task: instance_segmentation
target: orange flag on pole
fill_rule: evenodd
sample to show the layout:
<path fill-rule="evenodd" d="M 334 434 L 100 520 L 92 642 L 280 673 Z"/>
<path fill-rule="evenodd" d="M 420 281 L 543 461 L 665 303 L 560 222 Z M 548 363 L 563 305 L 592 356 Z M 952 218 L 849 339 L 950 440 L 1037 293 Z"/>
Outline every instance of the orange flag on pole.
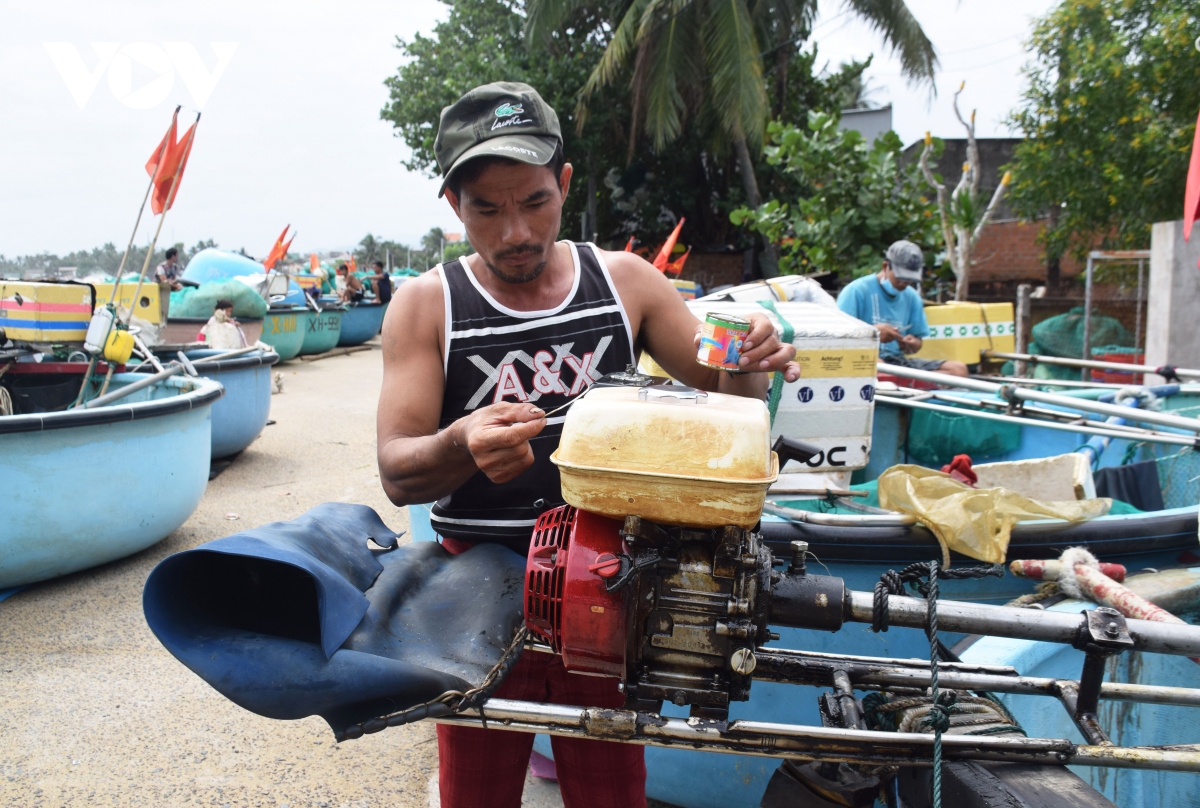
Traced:
<path fill-rule="evenodd" d="M 175 141 L 176 121 L 174 117 L 166 135 L 147 162 L 146 167 L 147 173 L 151 175 L 154 188 L 151 201 L 153 214 L 160 214 L 172 207 L 180 183 L 190 154 L 196 127 L 198 122 L 193 124 L 179 141 Z"/>
<path fill-rule="evenodd" d="M 686 218 L 682 216 L 671 234 L 663 245 L 659 253 L 653 261 L 653 265 L 659 270 L 664 272 L 667 270 L 670 258 L 680 233 L 682 227 L 686 220 Z"/>
<path fill-rule="evenodd" d="M 632 252 L 635 240 L 634 236 L 631 235 L 625 247 L 625 252 Z"/>
<path fill-rule="evenodd" d="M 357 267 L 355 257 L 351 256 L 348 263 L 348 270 L 351 274 L 357 272 Z"/>
<path fill-rule="evenodd" d="M 262 263 L 267 270 L 271 270 L 280 259 L 286 255 L 286 248 L 284 245 L 283 240 L 286 236 L 291 224 L 284 227 L 284 229 L 271 249 L 267 257 Z"/>
<path fill-rule="evenodd" d="M 155 177 L 159 164 L 165 161 L 176 141 L 178 107 L 174 114 L 169 128 L 145 165 L 145 169 L 150 176 Z"/>
<path fill-rule="evenodd" d="M 1200 213 L 1200 117 L 1198 117 L 1186 183 L 1184 217 L 1184 231 L 1185 241 L 1189 239 L 1195 221 Z"/>
<path fill-rule="evenodd" d="M 321 268 L 320 261 L 316 253 L 312 253 L 310 257 L 310 274 L 321 274 L 320 272 Z"/>

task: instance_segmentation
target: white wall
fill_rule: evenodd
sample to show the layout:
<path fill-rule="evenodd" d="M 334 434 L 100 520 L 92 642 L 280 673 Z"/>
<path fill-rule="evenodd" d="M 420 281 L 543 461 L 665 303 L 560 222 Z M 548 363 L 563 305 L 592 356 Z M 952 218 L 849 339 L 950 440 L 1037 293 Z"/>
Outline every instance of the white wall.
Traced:
<path fill-rule="evenodd" d="M 1153 365 L 1172 364 L 1179 367 L 1200 368 L 1200 234 L 1200 230 L 1194 230 L 1190 242 L 1183 241 L 1183 221 L 1154 223 L 1152 233 L 1146 343 L 1146 363 Z M 1149 376 L 1146 382 L 1161 382 L 1161 377 Z"/>

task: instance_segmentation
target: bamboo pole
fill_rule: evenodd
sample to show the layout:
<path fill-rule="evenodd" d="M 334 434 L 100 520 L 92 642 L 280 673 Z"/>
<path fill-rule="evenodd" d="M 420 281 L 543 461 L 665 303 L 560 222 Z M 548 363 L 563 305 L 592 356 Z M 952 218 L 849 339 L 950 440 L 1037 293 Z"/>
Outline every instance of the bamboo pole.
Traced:
<path fill-rule="evenodd" d="M 133 297 L 133 301 L 136 302 L 140 293 L 146 274 L 152 259 L 154 250 L 167 213 L 174 202 L 174 196 L 182 171 L 182 165 L 175 172 L 167 198 L 167 203 L 161 215 L 143 265 Z M 190 156 L 190 151 L 196 131 L 195 127 L 200 119 L 200 113 L 197 113 L 196 121 L 190 131 L 185 153 Z M 133 306 L 131 306 L 125 324 L 126 326 L 133 315 Z"/>

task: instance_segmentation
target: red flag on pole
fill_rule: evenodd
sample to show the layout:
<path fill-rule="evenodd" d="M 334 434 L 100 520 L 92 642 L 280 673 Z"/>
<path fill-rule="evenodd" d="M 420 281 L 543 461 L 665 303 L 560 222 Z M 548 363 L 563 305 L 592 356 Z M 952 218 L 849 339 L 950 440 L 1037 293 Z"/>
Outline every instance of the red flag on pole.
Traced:
<path fill-rule="evenodd" d="M 1189 239 L 1195 221 L 1200 213 L 1200 116 L 1198 116 L 1186 186 L 1184 216 L 1184 231 L 1185 241 Z"/>
<path fill-rule="evenodd" d="M 664 273 L 678 277 L 681 274 L 687 259 L 690 254 L 691 247 L 689 246 L 683 255 L 677 259 L 668 263 Z"/>
<path fill-rule="evenodd" d="M 155 149 L 145 166 L 147 173 L 153 177 L 160 163 L 165 161 L 176 141 L 178 107 L 173 116 L 169 129 Z"/>
<path fill-rule="evenodd" d="M 286 255 L 286 248 L 283 241 L 290 227 L 289 223 L 284 229 L 271 249 L 267 257 L 263 262 L 264 267 L 269 270 L 282 258 Z M 287 245 L 290 246 L 290 240 Z"/>
<path fill-rule="evenodd" d="M 681 218 L 671 234 L 663 245 L 659 253 L 653 261 L 653 265 L 661 271 L 666 272 L 670 258 L 680 233 L 682 227 L 686 220 L 685 216 Z"/>
<path fill-rule="evenodd" d="M 154 189 L 151 201 L 153 214 L 160 214 L 172 207 L 189 156 L 194 136 L 195 122 L 179 141 L 175 142 L 176 122 L 173 118 L 171 126 L 166 135 L 146 164 L 146 169 L 153 179 Z"/>

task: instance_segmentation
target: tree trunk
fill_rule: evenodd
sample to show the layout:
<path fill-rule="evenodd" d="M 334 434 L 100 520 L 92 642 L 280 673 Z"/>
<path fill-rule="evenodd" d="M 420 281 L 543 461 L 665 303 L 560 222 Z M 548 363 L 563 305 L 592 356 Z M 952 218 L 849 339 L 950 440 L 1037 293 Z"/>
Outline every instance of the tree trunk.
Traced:
<path fill-rule="evenodd" d="M 961 230 L 958 234 L 958 239 L 960 271 L 956 286 L 955 300 L 961 302 L 968 301 L 971 264 L 971 243 L 969 230 Z"/>
<path fill-rule="evenodd" d="M 1061 256 L 1058 254 L 1051 254 L 1048 249 L 1047 254 L 1046 279 L 1046 285 L 1052 289 L 1058 287 L 1061 282 Z M 1047 230 L 1052 231 L 1057 226 L 1058 214 L 1058 207 L 1052 207 L 1049 212 Z"/>
<path fill-rule="evenodd" d="M 584 216 L 583 239 L 586 242 L 593 242 L 598 238 L 596 167 L 595 153 L 589 149 L 586 158 L 587 180 L 586 190 L 588 194 Z"/>
<path fill-rule="evenodd" d="M 734 146 L 737 158 L 739 171 L 741 175 L 748 204 L 753 209 L 757 209 L 763 205 L 755 173 L 752 159 L 744 135 L 739 133 L 734 136 Z M 778 250 L 766 237 L 762 235 L 762 252 L 760 258 L 760 262 L 763 278 L 771 278 L 778 276 Z"/>
<path fill-rule="evenodd" d="M 790 58 L 790 48 L 783 48 L 777 55 L 775 67 L 775 96 L 773 108 L 773 117 L 777 119 L 782 117 L 786 101 L 788 85 L 788 69 Z"/>

